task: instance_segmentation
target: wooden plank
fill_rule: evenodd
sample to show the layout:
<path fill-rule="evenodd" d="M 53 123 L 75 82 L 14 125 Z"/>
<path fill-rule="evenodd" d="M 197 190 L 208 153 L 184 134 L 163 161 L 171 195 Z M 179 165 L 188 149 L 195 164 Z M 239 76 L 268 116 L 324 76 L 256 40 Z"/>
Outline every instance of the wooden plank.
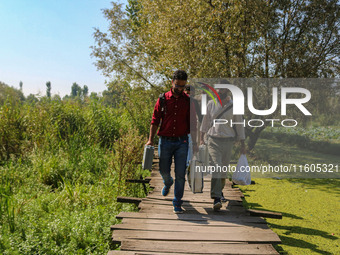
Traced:
<path fill-rule="evenodd" d="M 210 189 L 206 190 L 202 190 L 204 191 L 201 193 L 195 193 L 195 194 L 189 189 L 184 189 L 184 196 L 189 196 L 193 198 L 202 197 L 210 198 Z M 244 197 L 244 194 L 240 191 L 234 190 L 236 191 L 230 190 L 223 190 L 223 193 L 225 197 L 228 196 L 235 196 Z M 155 195 L 159 195 L 157 196 L 163 197 L 161 193 L 162 188 L 150 190 L 150 194 Z M 173 187 L 171 187 L 169 195 L 173 196 L 174 192 L 174 191 Z"/>
<path fill-rule="evenodd" d="M 163 184 L 163 180 L 161 176 L 159 175 L 155 176 L 151 176 L 143 178 L 158 185 L 162 185 Z M 231 181 L 227 180 L 225 182 L 225 186 L 229 188 L 232 188 L 239 189 L 239 187 L 233 187 L 233 185 Z M 211 178 L 204 178 L 204 186 L 206 186 L 210 185 L 211 181 Z M 188 182 L 186 180 L 185 185 L 189 186 L 188 185 Z M 153 175 L 156 175 L 152 173 L 150 173 Z"/>
<path fill-rule="evenodd" d="M 200 197 L 194 197 L 196 196 L 189 197 L 188 195 L 184 194 L 184 196 L 182 200 L 185 201 L 207 203 L 212 202 L 212 199 L 207 196 L 206 198 Z M 149 200 L 150 198 L 161 199 L 168 201 L 172 201 L 173 199 L 174 198 L 167 196 L 168 197 L 164 197 L 160 194 L 149 194 L 148 196 Z M 224 197 L 228 200 L 238 201 L 242 202 L 243 201 L 241 197 L 237 196 L 226 196 Z"/>
<path fill-rule="evenodd" d="M 189 194 L 194 196 L 203 195 L 205 196 L 210 197 L 210 187 L 206 187 L 203 189 L 203 193 L 199 193 L 193 194 L 190 188 L 188 187 L 187 186 L 184 190 L 184 193 L 186 196 L 189 191 Z M 232 189 L 223 189 L 224 196 L 225 195 L 237 195 L 241 197 L 244 197 L 244 195 L 240 190 Z M 156 187 L 152 190 L 152 193 L 161 193 L 162 189 L 163 189 L 164 185 Z M 173 188 L 171 188 L 169 194 L 172 195 L 174 194 Z"/>
<path fill-rule="evenodd" d="M 145 204 L 155 205 L 159 205 L 172 206 L 172 200 L 174 199 L 167 200 L 163 198 L 147 198 L 142 200 L 140 204 L 140 205 Z M 201 207 L 210 207 L 213 205 L 213 201 L 215 200 L 210 199 L 209 198 L 207 202 L 202 202 L 207 200 L 208 199 L 204 199 L 203 201 L 201 200 L 192 201 L 188 200 L 184 200 L 182 204 L 184 205 L 182 206 Z M 234 207 L 238 207 L 242 206 L 242 202 L 240 201 L 233 201 L 227 200 L 226 202 L 222 202 L 222 205 L 225 206 Z"/>
<path fill-rule="evenodd" d="M 214 199 L 210 198 L 210 191 L 209 194 L 207 193 L 190 194 L 189 192 L 185 192 L 183 198 L 185 200 L 196 201 L 200 199 L 203 199 L 212 201 Z M 149 193 L 148 198 L 165 198 L 163 199 L 169 198 L 173 198 L 174 196 L 172 192 L 167 196 L 165 197 L 159 192 L 152 192 L 154 193 Z M 235 199 L 242 200 L 243 195 L 241 196 L 240 194 L 236 193 L 232 194 L 226 194 L 224 197 L 227 199 Z"/>
<path fill-rule="evenodd" d="M 219 221 L 238 222 L 245 222 L 262 223 L 266 223 L 264 219 L 257 217 L 244 216 L 232 215 L 233 216 L 225 215 L 206 215 L 186 214 L 188 213 L 180 214 L 165 214 L 149 213 L 125 212 L 121 212 L 115 217 L 118 219 L 126 218 L 149 219 L 156 219 L 175 220 L 173 219 L 181 220 L 200 221 L 215 220 Z"/>
<path fill-rule="evenodd" d="M 183 198 L 181 199 L 184 201 L 191 202 L 195 202 L 206 203 L 210 204 L 214 202 L 214 199 L 213 199 L 208 196 L 198 196 L 200 195 L 190 197 L 188 194 L 184 194 Z M 174 199 L 174 195 L 170 194 L 169 195 L 165 197 L 159 194 L 154 194 L 150 193 L 148 196 L 149 199 L 155 199 L 167 201 L 171 201 Z M 225 196 L 225 199 L 228 201 L 236 201 L 243 202 L 242 198 L 239 196 Z"/>
<path fill-rule="evenodd" d="M 160 207 L 158 208 L 165 207 L 170 207 L 171 210 L 173 207 L 172 203 L 171 203 L 167 201 L 142 201 L 139 205 L 139 209 L 145 208 L 148 207 Z M 212 202 L 208 203 L 189 203 L 187 202 L 182 204 L 182 207 L 187 210 L 189 207 L 189 209 L 198 208 L 210 208 L 214 207 Z M 242 212 L 246 212 L 246 209 L 239 204 L 233 205 L 233 206 L 228 202 L 224 203 L 222 203 L 222 208 L 232 211 Z"/>
<path fill-rule="evenodd" d="M 133 203 L 138 205 L 142 200 L 142 198 L 130 197 L 117 197 L 117 202 L 128 203 Z"/>
<path fill-rule="evenodd" d="M 163 179 L 161 175 L 160 175 L 158 171 L 153 171 L 149 174 L 152 175 L 144 178 L 145 179 L 147 179 L 151 181 L 160 181 L 158 182 L 163 183 Z M 231 187 L 233 186 L 233 182 L 228 179 L 225 180 L 225 185 L 229 187 Z M 203 178 L 204 182 L 206 182 L 208 185 L 211 181 L 211 176 L 206 176 Z M 170 174 L 174 177 L 176 175 L 173 173 Z M 186 184 L 188 184 L 187 181 Z"/>
<path fill-rule="evenodd" d="M 246 210 L 249 212 L 251 216 L 258 216 L 262 217 L 271 218 L 282 219 L 282 214 L 277 212 L 266 211 L 251 209 Z"/>
<path fill-rule="evenodd" d="M 185 255 L 188 253 L 163 253 L 155 252 L 137 251 L 129 251 L 113 250 L 115 251 L 110 251 L 109 250 L 108 255 Z M 200 253 L 195 255 L 205 255 Z"/>
<path fill-rule="evenodd" d="M 251 226 L 239 226 L 235 227 L 227 226 L 206 226 L 202 227 L 201 225 L 185 225 L 181 226 L 177 225 L 161 224 L 155 225 L 151 224 L 133 223 L 124 223 L 122 224 L 118 224 L 111 226 L 111 230 L 131 230 L 146 231 L 144 230 L 150 231 L 183 232 L 212 233 L 227 234 L 231 234 L 243 232 L 256 233 L 260 234 L 263 233 L 272 233 L 272 229 L 266 229 L 258 228 Z"/>
<path fill-rule="evenodd" d="M 248 215 L 246 209 L 242 207 L 231 207 L 227 209 L 223 206 L 220 211 L 216 212 L 213 209 L 213 204 L 208 205 L 210 206 L 204 207 L 198 207 L 200 206 L 194 207 L 189 205 L 187 206 L 182 206 L 186 213 L 192 213 L 206 215 L 217 215 L 232 214 L 239 215 L 243 214 L 244 215 Z M 173 214 L 173 208 L 170 204 L 170 206 L 164 205 L 144 204 L 140 204 L 140 212 L 144 212 L 145 213 L 149 212 L 154 213 L 160 212 L 163 214 Z"/>
<path fill-rule="evenodd" d="M 168 205 L 172 205 L 172 199 L 165 200 L 163 196 L 163 198 L 151 198 L 147 197 L 142 199 L 142 203 L 152 203 Z M 184 200 L 183 203 L 183 205 L 189 204 L 187 205 L 203 206 L 207 205 L 208 206 L 212 204 L 212 200 L 208 202 L 196 201 Z M 243 205 L 242 201 L 241 201 L 230 200 L 225 203 L 222 204 L 225 204 L 227 206 L 243 206 Z"/>
<path fill-rule="evenodd" d="M 140 231 L 118 230 L 114 230 L 112 238 L 116 241 L 120 241 L 131 239 L 141 240 L 170 241 L 191 241 L 195 242 L 204 241 L 212 241 L 235 242 L 262 243 L 278 244 L 282 242 L 281 241 L 277 234 L 273 232 L 267 233 L 261 233 L 245 232 L 235 233 L 227 235 L 223 235 L 212 232 L 194 232 L 189 234 L 186 232 L 171 232 L 149 231 Z"/>
<path fill-rule="evenodd" d="M 181 220 L 155 219 L 141 219 L 127 218 L 123 218 L 122 221 L 123 224 L 161 224 L 183 226 L 198 226 L 201 228 L 212 226 L 217 227 L 228 227 L 233 228 L 246 226 L 247 227 L 251 227 L 265 229 L 269 229 L 269 227 L 265 224 L 261 223 L 239 222 L 232 222 L 216 221 L 212 220 L 202 221 L 185 221 Z"/>
<path fill-rule="evenodd" d="M 158 170 L 153 170 L 150 175 L 151 175 L 151 176 L 144 178 L 147 179 L 145 178 L 156 180 L 161 180 L 161 181 L 163 180 L 161 175 L 160 174 Z M 203 178 L 205 182 L 210 182 L 211 180 L 211 175 L 206 175 L 208 176 L 204 176 L 204 178 Z M 228 179 L 226 179 L 226 185 L 231 185 L 234 183 Z M 171 176 L 172 175 L 175 173 L 171 172 Z"/>
<path fill-rule="evenodd" d="M 153 187 L 154 187 L 153 191 L 161 191 L 161 190 L 164 186 L 164 184 L 158 181 L 155 183 L 156 182 L 152 182 Z M 241 191 L 239 188 L 234 188 L 227 186 L 226 185 L 223 189 L 223 191 L 229 192 L 230 191 L 238 191 L 242 192 Z M 211 191 L 210 190 L 210 184 L 205 184 L 203 188 L 203 190 Z M 187 185 L 185 185 L 185 190 L 190 190 L 190 187 Z"/>
<path fill-rule="evenodd" d="M 140 179 L 126 179 L 125 181 L 129 183 L 140 183 L 149 184 L 150 180 Z"/>
<path fill-rule="evenodd" d="M 206 254 L 261 254 L 265 255 L 270 254 L 278 254 L 271 244 L 245 244 L 247 243 L 239 244 L 235 243 L 215 242 L 201 242 L 197 243 L 189 242 L 175 242 L 153 241 L 127 240 L 122 242 L 121 250 L 129 250 L 155 252 L 179 252 L 189 254 L 197 254 L 201 253 Z"/>

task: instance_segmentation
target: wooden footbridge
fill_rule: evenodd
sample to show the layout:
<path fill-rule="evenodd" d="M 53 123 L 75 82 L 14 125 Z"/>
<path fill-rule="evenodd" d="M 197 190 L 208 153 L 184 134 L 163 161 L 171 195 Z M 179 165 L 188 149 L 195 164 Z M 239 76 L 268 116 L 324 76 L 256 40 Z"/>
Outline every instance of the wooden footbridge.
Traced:
<path fill-rule="evenodd" d="M 204 192 L 200 194 L 193 194 L 186 183 L 183 207 L 186 211 L 182 214 L 174 214 L 172 205 L 173 187 L 167 198 L 160 195 L 163 184 L 162 179 L 158 171 L 158 160 L 155 158 L 150 178 L 143 180 L 130 180 L 130 182 L 149 184 L 153 189 L 146 198 L 137 198 L 121 197 L 117 198 L 118 202 L 134 203 L 139 205 L 140 212 L 122 212 L 115 218 L 122 219 L 122 223 L 111 226 L 113 233 L 112 238 L 113 242 L 121 244 L 120 250 L 109 251 L 108 255 L 153 254 L 165 255 L 184 254 L 278 254 L 271 244 L 281 243 L 279 237 L 267 225 L 263 217 L 282 218 L 281 214 L 277 213 L 252 210 L 246 210 L 242 205 L 243 194 L 238 188 L 234 188 L 231 182 L 227 181 L 223 191 L 227 201 L 219 212 L 214 212 L 212 208 L 212 199 L 210 199 L 210 180 L 208 176 L 204 181 Z"/>

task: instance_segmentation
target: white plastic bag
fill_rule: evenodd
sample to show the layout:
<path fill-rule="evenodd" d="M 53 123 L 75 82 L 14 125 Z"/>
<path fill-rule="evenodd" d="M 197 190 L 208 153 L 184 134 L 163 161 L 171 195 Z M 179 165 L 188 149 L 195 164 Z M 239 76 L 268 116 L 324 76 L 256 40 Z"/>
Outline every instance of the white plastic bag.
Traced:
<path fill-rule="evenodd" d="M 251 178 L 250 171 L 248 166 L 248 162 L 245 154 L 241 154 L 240 159 L 239 157 L 238 163 L 236 169 L 237 170 L 233 173 L 232 180 L 235 184 L 242 185 L 250 185 L 251 183 Z"/>
<path fill-rule="evenodd" d="M 204 182 L 203 179 L 203 172 L 201 171 L 202 167 L 202 163 L 197 160 L 196 157 L 197 156 L 194 156 L 189 165 L 187 169 L 187 180 L 190 188 L 193 193 L 202 193 L 203 191 Z"/>

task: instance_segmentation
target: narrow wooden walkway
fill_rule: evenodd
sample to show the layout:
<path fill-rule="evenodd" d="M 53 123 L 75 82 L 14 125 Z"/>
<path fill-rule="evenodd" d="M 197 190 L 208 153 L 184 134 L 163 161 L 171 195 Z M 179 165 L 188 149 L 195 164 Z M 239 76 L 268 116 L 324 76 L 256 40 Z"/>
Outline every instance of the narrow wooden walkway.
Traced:
<path fill-rule="evenodd" d="M 108 255 L 153 254 L 233 254 L 278 254 L 271 244 L 282 243 L 279 238 L 267 225 L 265 220 L 258 216 L 252 216 L 242 205 L 242 192 L 237 188 L 233 188 L 231 182 L 227 181 L 223 191 L 225 197 L 228 201 L 224 203 L 220 212 L 214 212 L 212 208 L 212 199 L 210 199 L 210 180 L 208 176 L 204 181 L 204 194 L 193 194 L 186 183 L 183 207 L 186 211 L 182 214 L 174 215 L 172 206 L 173 186 L 167 198 L 160 195 L 163 184 L 162 179 L 158 171 L 158 161 L 156 158 L 149 185 L 153 187 L 153 191 L 145 198 L 133 202 L 139 203 L 140 212 L 122 212 L 116 217 L 123 220 L 121 224 L 111 226 L 113 242 L 122 244 L 120 250 L 109 251 Z"/>

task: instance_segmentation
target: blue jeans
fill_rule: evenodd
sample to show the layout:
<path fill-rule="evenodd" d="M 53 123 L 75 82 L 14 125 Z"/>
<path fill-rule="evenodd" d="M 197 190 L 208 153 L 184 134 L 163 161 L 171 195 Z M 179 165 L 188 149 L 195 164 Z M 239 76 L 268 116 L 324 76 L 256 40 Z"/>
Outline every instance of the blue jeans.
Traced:
<path fill-rule="evenodd" d="M 182 199 L 184 191 L 185 180 L 186 168 L 186 163 L 188 151 L 188 139 L 181 139 L 177 141 L 173 141 L 165 139 L 159 138 L 159 165 L 160 173 L 163 179 L 164 185 L 168 187 L 171 187 L 173 183 L 173 179 L 171 176 L 171 170 L 172 158 L 174 155 L 175 169 L 175 183 L 173 205 L 176 206 L 182 206 Z"/>
<path fill-rule="evenodd" d="M 192 135 L 188 134 L 188 139 L 189 143 L 188 150 L 187 161 L 186 166 L 188 167 L 193 156 L 193 148 L 191 136 Z"/>

